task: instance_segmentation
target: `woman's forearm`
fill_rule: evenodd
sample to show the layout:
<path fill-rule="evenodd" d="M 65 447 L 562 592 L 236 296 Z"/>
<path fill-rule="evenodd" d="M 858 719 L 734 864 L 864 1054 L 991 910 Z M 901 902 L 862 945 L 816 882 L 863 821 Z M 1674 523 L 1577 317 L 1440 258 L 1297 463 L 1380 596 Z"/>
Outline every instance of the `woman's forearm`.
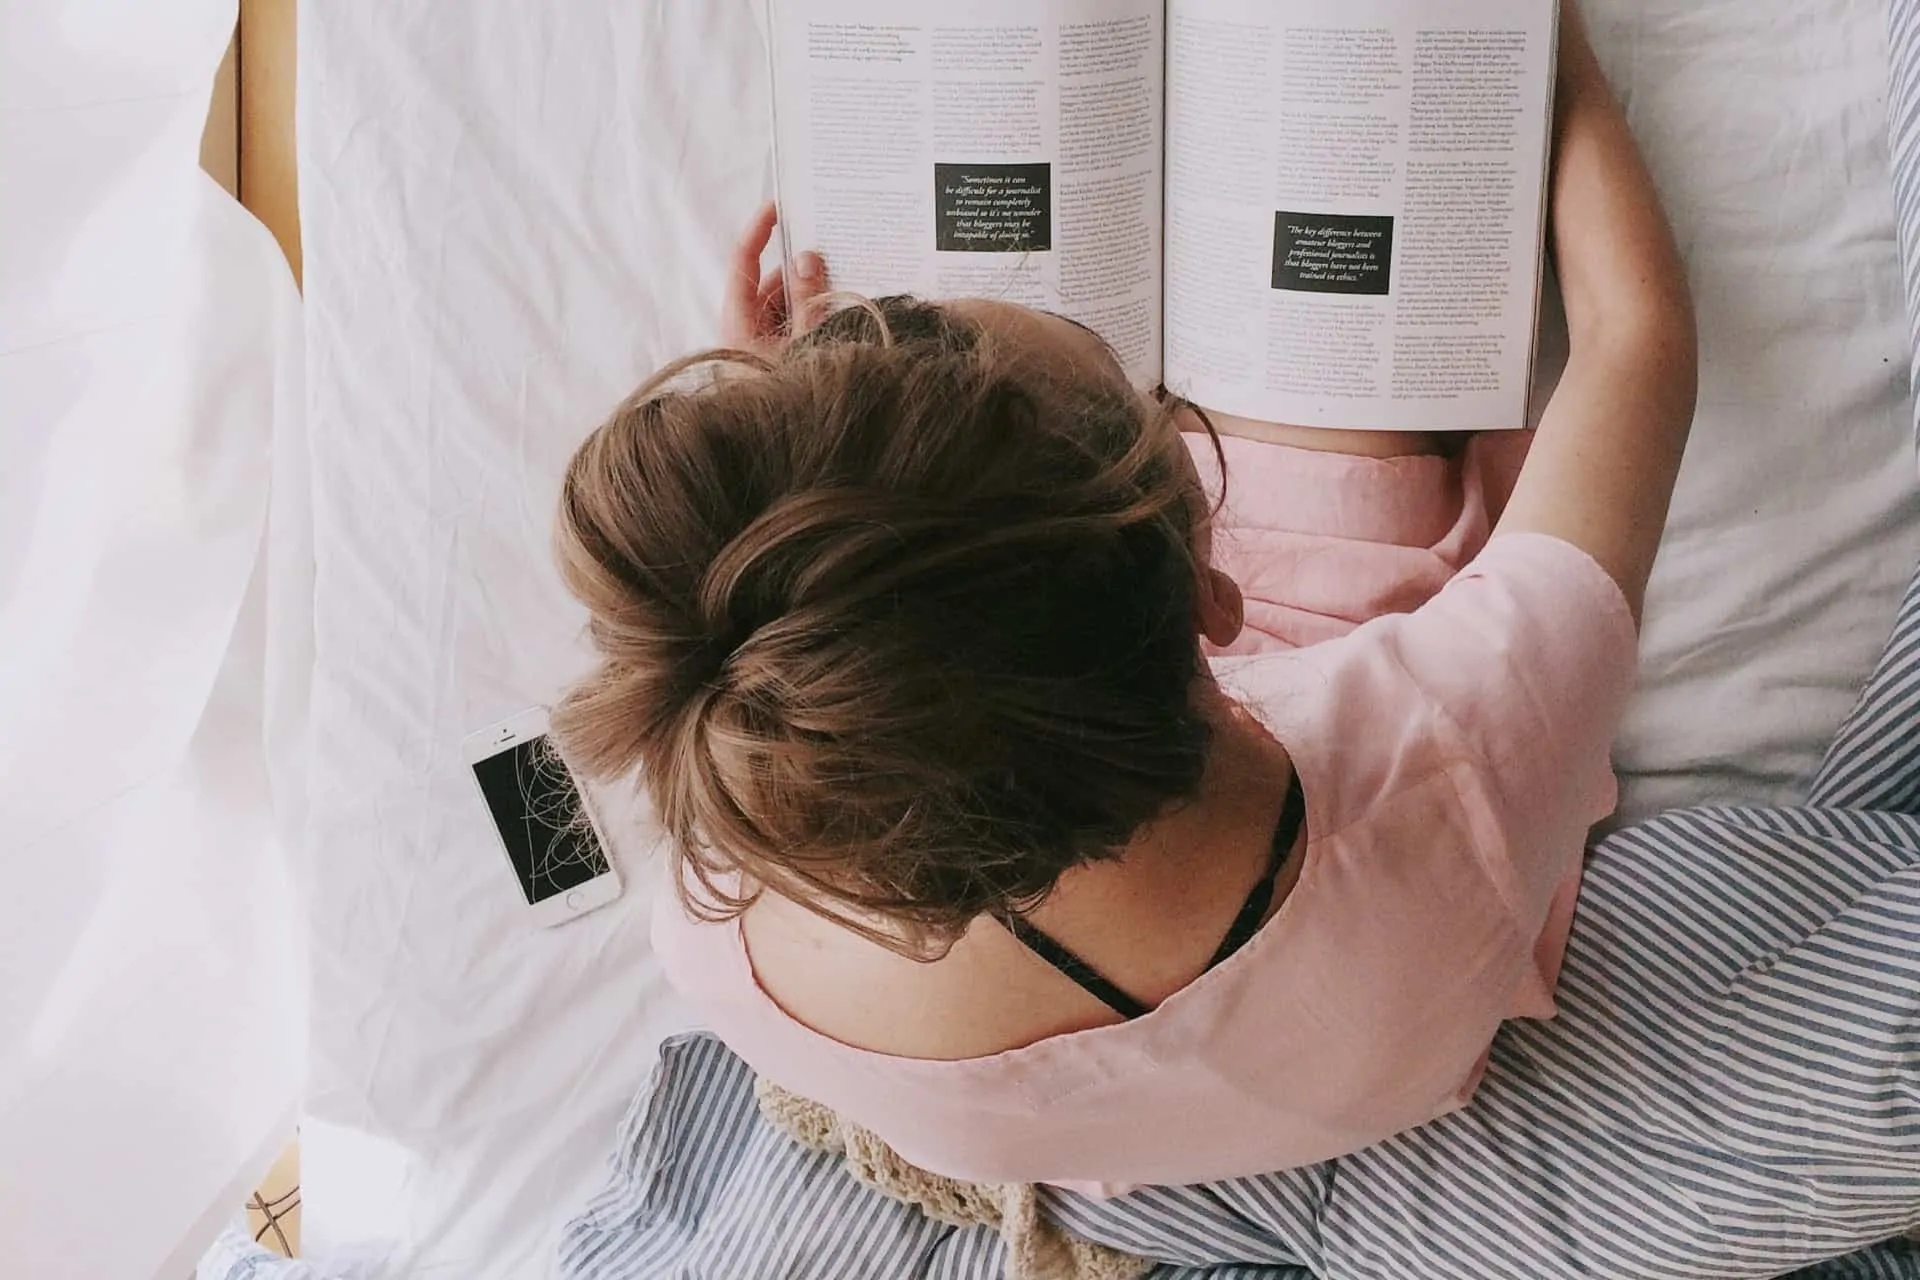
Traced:
<path fill-rule="evenodd" d="M 1694 408 L 1697 383 L 1697 340 L 1685 274 L 1658 198 L 1624 117 L 1569 0 L 1564 11 L 1552 201 L 1552 238 L 1571 342 L 1567 368 L 1536 434 L 1529 456 L 1498 529 L 1502 532 L 1535 531 L 1559 537 L 1585 550 L 1615 579 L 1638 617 L 1660 539 Z"/>
<path fill-rule="evenodd" d="M 1556 265 L 1575 355 L 1585 339 L 1612 341 L 1650 329 L 1691 334 L 1693 321 L 1685 276 L 1664 213 L 1621 108 L 1590 46 L 1576 8 L 1569 2 L 1564 10 L 1556 112 L 1556 139 L 1551 228 Z"/>

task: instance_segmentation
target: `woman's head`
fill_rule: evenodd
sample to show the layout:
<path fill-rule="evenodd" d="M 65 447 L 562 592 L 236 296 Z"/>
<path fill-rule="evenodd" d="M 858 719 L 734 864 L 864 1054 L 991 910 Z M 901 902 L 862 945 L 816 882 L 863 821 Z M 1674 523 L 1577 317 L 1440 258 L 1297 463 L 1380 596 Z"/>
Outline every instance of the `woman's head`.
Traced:
<path fill-rule="evenodd" d="M 671 366 L 636 392 L 579 450 L 566 477 L 558 536 L 564 575 L 589 612 L 600 668 L 568 695 L 554 720 L 570 760 L 596 777 L 640 772 L 683 866 L 705 887 L 696 908 L 736 910 L 764 885 L 878 938 L 936 947 L 984 912 L 1016 909 L 1041 897 L 1067 868 L 1118 853 L 1139 826 L 1196 792 L 1210 741 L 1196 628 L 1229 639 L 1238 613 L 1200 559 L 1205 508 L 1170 407 L 1138 394 L 1094 336 L 1059 318 L 996 303 L 930 305 L 894 299 L 842 310 L 775 358 L 716 352 Z M 744 874 L 739 895 L 715 882 L 734 870 Z"/>

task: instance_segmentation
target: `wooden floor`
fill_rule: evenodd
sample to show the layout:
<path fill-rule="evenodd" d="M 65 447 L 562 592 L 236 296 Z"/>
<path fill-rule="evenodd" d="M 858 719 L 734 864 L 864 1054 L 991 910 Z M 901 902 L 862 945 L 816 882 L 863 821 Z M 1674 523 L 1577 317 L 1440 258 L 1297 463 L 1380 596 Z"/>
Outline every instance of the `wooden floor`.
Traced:
<path fill-rule="evenodd" d="M 268 1248 L 289 1257 L 298 1255 L 300 1232 L 299 1152 L 297 1138 L 279 1157 L 246 1205 L 247 1225 L 255 1239 Z"/>

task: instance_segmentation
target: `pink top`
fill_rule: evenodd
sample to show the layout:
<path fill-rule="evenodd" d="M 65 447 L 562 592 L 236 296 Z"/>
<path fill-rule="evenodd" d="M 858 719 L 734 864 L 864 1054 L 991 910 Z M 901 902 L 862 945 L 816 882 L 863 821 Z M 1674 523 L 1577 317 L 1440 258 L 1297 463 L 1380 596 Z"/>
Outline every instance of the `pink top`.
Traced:
<path fill-rule="evenodd" d="M 908 1059 L 853 1049 L 790 1018 L 757 984 L 738 924 L 696 924 L 662 894 L 653 939 L 672 980 L 695 1001 L 711 1027 L 756 1071 L 872 1130 L 914 1165 L 968 1181 L 1057 1183 L 1111 1191 L 1133 1184 L 1180 1184 L 1267 1172 L 1339 1156 L 1453 1110 L 1473 1093 L 1498 1023 L 1509 1017 L 1548 1017 L 1574 905 L 1586 832 L 1616 801 L 1608 747 L 1635 675 L 1636 633 L 1621 591 L 1588 555 L 1550 536 L 1500 536 L 1415 611 L 1377 618 L 1322 644 L 1215 659 L 1217 676 L 1287 747 L 1305 787 L 1308 840 L 1300 879 L 1280 910 L 1243 949 L 1142 1017 L 963 1062 Z M 1435 517 L 1420 545 L 1483 540 L 1488 503 L 1470 476 L 1463 505 L 1456 472 L 1449 516 Z M 1288 549 L 1272 522 L 1229 511 L 1253 537 L 1220 560 L 1261 559 Z M 1287 451 L 1239 446 L 1230 462 L 1236 487 Z M 1377 482 L 1395 465 L 1340 458 L 1343 483 Z M 1343 553 L 1361 562 L 1391 549 L 1360 536 Z M 1290 609 L 1295 618 L 1340 614 L 1317 606 Z M 1357 591 L 1393 588 L 1349 573 Z"/>

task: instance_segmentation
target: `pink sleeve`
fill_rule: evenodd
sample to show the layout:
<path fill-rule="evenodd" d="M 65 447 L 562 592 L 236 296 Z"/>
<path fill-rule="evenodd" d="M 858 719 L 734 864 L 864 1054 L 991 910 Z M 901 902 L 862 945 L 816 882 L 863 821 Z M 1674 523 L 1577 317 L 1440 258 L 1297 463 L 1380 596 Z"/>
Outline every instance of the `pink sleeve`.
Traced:
<path fill-rule="evenodd" d="M 1542 534 L 1497 536 L 1447 587 L 1414 613 L 1388 621 L 1392 654 L 1446 725 L 1475 769 L 1489 820 L 1498 833 L 1482 853 L 1526 936 L 1537 936 L 1577 864 L 1586 829 L 1612 811 L 1618 799 L 1609 750 L 1637 675 L 1637 633 L 1623 593 L 1595 561 L 1571 544 Z"/>

